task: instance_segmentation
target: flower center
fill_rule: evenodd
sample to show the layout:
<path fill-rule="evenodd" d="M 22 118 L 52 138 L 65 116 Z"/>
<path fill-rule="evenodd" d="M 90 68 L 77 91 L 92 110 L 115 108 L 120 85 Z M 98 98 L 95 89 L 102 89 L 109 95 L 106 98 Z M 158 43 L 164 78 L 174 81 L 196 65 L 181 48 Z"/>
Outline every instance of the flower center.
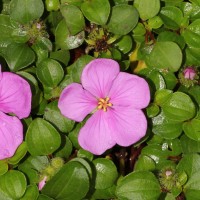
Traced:
<path fill-rule="evenodd" d="M 100 110 L 101 109 L 103 109 L 104 112 L 108 111 L 107 110 L 107 108 L 112 106 L 112 103 L 109 102 L 110 98 L 108 97 L 104 98 L 99 98 L 98 100 L 98 104 L 97 108 Z"/>

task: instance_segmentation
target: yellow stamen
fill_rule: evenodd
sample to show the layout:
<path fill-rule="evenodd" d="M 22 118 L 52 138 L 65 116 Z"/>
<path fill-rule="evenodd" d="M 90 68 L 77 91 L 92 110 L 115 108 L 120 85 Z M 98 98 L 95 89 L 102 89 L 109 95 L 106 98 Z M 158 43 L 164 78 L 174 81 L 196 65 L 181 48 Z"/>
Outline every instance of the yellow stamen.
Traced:
<path fill-rule="evenodd" d="M 108 111 L 107 110 L 107 108 L 112 106 L 112 103 L 109 102 L 110 98 L 108 97 L 104 98 L 99 98 L 98 100 L 98 104 L 97 108 L 100 110 L 101 109 L 103 109 L 104 112 Z"/>

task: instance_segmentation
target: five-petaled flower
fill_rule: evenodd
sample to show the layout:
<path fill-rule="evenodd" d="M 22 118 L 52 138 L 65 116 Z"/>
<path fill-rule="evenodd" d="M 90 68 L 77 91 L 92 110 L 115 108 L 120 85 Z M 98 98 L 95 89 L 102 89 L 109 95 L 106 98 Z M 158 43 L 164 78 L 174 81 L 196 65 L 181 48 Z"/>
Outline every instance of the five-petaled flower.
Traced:
<path fill-rule="evenodd" d="M 32 96 L 30 87 L 27 81 L 26 81 L 18 75 L 10 72 L 1 72 L 1 65 L 0 67 L 0 160 L 8 158 L 13 156 L 16 150 L 23 140 L 23 127 L 20 119 L 27 117 L 30 113 L 31 107 L 31 100 Z M 15 116 L 7 115 L 6 113 L 11 113 L 17 115 Z"/>
<path fill-rule="evenodd" d="M 150 98 L 150 91 L 147 82 L 141 77 L 124 72 L 120 72 L 119 65 L 115 60 L 99 58 L 101 59 L 96 59 L 87 64 L 82 73 L 81 80 L 82 85 L 77 83 L 73 83 L 67 86 L 62 92 L 58 104 L 58 106 L 64 116 L 80 123 L 87 115 L 92 113 L 92 115 L 81 129 L 78 138 L 79 143 L 82 148 L 91 152 L 94 154 L 99 155 L 112 147 L 116 144 L 123 146 L 128 146 L 140 140 L 146 133 L 147 125 L 147 121 L 145 116 L 141 109 L 145 108 L 149 104 Z"/>

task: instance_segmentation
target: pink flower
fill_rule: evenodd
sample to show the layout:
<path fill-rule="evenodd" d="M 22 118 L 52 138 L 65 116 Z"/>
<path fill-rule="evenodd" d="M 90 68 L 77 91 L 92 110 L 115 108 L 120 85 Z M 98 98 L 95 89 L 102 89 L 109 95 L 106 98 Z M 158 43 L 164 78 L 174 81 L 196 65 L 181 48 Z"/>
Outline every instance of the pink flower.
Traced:
<path fill-rule="evenodd" d="M 196 72 L 194 68 L 192 67 L 187 67 L 183 72 L 185 80 L 186 79 L 194 80 L 195 76 L 196 76 Z"/>
<path fill-rule="evenodd" d="M 47 177 L 46 175 L 39 183 L 38 185 L 38 189 L 41 190 L 42 190 L 42 189 L 46 183 Z"/>
<path fill-rule="evenodd" d="M 13 73 L 9 72 L 1 72 L 1 65 L 0 67 L 0 126 L 0 160 L 11 157 L 13 156 L 16 150 L 23 140 L 23 127 L 21 122 L 19 119 L 27 117 L 30 113 L 31 107 L 31 91 L 28 82 L 19 76 Z M 7 115 L 4 113 L 13 113 L 19 117 Z"/>
<path fill-rule="evenodd" d="M 80 123 L 88 114 L 93 113 L 91 117 L 87 121 L 80 131 L 78 138 L 79 143 L 82 148 L 91 152 L 94 154 L 99 155 L 112 147 L 116 144 L 123 146 L 128 146 L 140 140 L 146 133 L 147 125 L 147 121 L 141 109 L 146 107 L 149 103 L 150 99 L 150 91 L 147 83 L 143 78 L 120 71 L 118 63 L 110 59 L 95 59 L 88 64 L 83 70 L 81 78 L 82 85 L 77 83 L 72 83 L 63 90 L 59 100 L 58 106 L 64 116 Z"/>

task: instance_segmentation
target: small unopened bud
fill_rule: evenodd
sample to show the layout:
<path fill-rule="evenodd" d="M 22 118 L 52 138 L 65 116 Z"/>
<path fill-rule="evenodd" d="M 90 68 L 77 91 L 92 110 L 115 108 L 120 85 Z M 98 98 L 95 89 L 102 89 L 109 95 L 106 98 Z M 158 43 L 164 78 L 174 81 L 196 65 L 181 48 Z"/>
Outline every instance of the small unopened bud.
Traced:
<path fill-rule="evenodd" d="M 42 180 L 38 183 L 38 189 L 41 190 L 42 190 L 42 189 L 46 183 L 47 177 L 48 176 L 44 176 Z"/>
<path fill-rule="evenodd" d="M 194 80 L 195 76 L 196 76 L 196 72 L 194 68 L 192 67 L 188 67 L 183 71 L 184 77 L 185 79 Z"/>
<path fill-rule="evenodd" d="M 62 158 L 58 157 L 54 158 L 51 160 L 51 166 L 56 169 L 60 169 L 64 164 L 64 160 Z"/>
<path fill-rule="evenodd" d="M 45 168 L 44 173 L 48 174 L 51 178 L 56 172 L 55 168 L 51 166 L 49 166 Z"/>

